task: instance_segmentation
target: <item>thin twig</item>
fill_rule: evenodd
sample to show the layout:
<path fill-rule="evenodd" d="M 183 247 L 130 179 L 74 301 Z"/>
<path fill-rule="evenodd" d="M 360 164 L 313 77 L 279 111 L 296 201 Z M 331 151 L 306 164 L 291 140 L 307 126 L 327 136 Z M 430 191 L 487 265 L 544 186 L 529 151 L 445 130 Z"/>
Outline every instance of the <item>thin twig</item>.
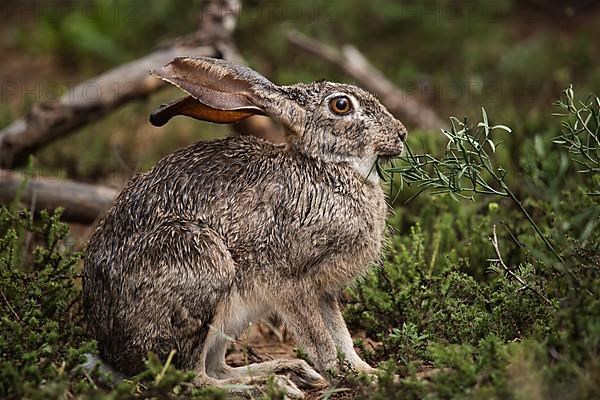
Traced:
<path fill-rule="evenodd" d="M 497 258 L 496 260 L 501 267 L 514 279 L 520 283 L 523 287 L 531 291 L 543 300 L 546 304 L 551 305 L 552 303 L 545 295 L 535 288 L 529 285 L 517 274 L 513 271 L 504 263 L 499 246 L 496 231 L 496 225 L 493 225 L 493 236 L 489 238 L 495 251 Z"/>
<path fill-rule="evenodd" d="M 512 191 L 508 187 L 505 182 L 492 173 L 494 177 L 501 185 L 506 192 L 530 223 L 530 224 L 538 236 L 549 250 L 554 254 L 561 264 L 562 268 L 574 282 L 579 287 L 583 286 L 577 277 L 571 270 L 564 259 L 554 247 L 548 238 L 544 234 L 524 206 Z"/>
<path fill-rule="evenodd" d="M 6 297 L 3 291 L 0 288 L 0 294 L 2 297 L 8 308 L 13 314 L 18 321 L 22 321 L 21 320 L 18 314 L 15 312 L 10 303 Z"/>
<path fill-rule="evenodd" d="M 86 378 L 90 383 L 95 390 L 99 389 L 98 388 L 96 384 L 91 376 L 88 371 L 84 368 L 82 368 L 82 371 Z"/>
<path fill-rule="evenodd" d="M 172 362 L 174 356 L 176 352 L 176 350 L 172 349 L 169 354 L 167 359 L 160 372 L 156 375 L 155 379 L 155 383 L 158 384 L 164 377 L 168 369 Z"/>

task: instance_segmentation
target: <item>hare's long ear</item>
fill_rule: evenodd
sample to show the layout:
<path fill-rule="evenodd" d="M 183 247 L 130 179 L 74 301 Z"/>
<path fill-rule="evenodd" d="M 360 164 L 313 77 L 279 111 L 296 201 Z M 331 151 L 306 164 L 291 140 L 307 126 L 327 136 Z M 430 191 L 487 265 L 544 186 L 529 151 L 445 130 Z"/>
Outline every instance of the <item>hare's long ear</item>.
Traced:
<path fill-rule="evenodd" d="M 173 116 L 184 115 L 198 119 L 219 123 L 233 123 L 257 114 L 265 114 L 265 110 L 259 105 L 262 103 L 256 93 L 262 93 L 272 91 L 275 85 L 259 74 L 249 68 L 222 60 L 205 57 L 178 57 L 159 71 L 153 71 L 153 74 L 166 81 L 177 86 L 190 95 L 160 107 L 150 115 L 150 122 L 156 126 L 161 126 L 167 123 Z"/>

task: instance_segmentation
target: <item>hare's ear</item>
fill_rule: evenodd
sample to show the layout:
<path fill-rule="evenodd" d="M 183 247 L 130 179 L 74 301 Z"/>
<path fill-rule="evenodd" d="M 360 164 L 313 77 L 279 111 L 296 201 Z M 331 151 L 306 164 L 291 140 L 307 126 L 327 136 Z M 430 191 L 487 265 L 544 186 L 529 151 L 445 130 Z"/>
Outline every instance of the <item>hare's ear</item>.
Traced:
<path fill-rule="evenodd" d="M 178 57 L 159 71 L 153 71 L 153 74 L 166 81 L 177 86 L 189 94 L 189 96 L 160 107 L 150 115 L 150 122 L 156 126 L 161 126 L 167 123 L 173 116 L 184 115 L 203 120 L 219 123 L 233 123 L 257 114 L 261 115 L 265 113 L 254 93 L 272 89 L 275 85 L 251 69 L 222 60 L 205 57 Z"/>

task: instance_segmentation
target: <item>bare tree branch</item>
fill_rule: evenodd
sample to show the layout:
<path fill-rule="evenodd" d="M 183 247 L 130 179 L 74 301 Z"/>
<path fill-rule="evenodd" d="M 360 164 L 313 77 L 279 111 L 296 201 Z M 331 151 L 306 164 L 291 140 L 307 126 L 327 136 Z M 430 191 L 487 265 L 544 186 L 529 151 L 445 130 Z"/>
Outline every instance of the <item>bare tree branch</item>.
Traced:
<path fill-rule="evenodd" d="M 162 48 L 142 58 L 120 66 L 87 81 L 70 90 L 57 101 L 49 101 L 37 104 L 22 118 L 15 121 L 0 132 L 0 167 L 7 168 L 24 163 L 30 153 L 43 146 L 105 116 L 130 101 L 146 97 L 165 85 L 162 81 L 149 76 L 148 71 L 159 68 L 178 56 L 193 56 L 236 57 L 237 53 L 228 40 L 235 26 L 235 18 L 240 9 L 238 0 L 211 0 L 205 2 L 200 19 L 200 29 L 195 33 L 171 42 L 168 48 Z"/>
<path fill-rule="evenodd" d="M 317 40 L 308 37 L 297 31 L 290 31 L 287 35 L 288 41 L 298 48 L 311 54 L 315 55 L 340 68 L 363 85 L 369 90 L 376 94 L 393 114 L 422 129 L 439 131 L 444 125 L 441 120 L 433 110 L 415 99 L 390 81 L 366 59 L 358 49 L 350 45 L 344 46 L 341 53 L 332 47 Z"/>
<path fill-rule="evenodd" d="M 9 204 L 19 195 L 22 203 L 27 207 L 36 210 L 46 209 L 51 210 L 61 206 L 64 210 L 63 219 L 70 222 L 91 223 L 104 214 L 105 210 L 110 206 L 117 193 L 114 189 L 102 186 L 74 182 L 45 177 L 36 177 L 29 179 L 20 173 L 0 169 L 0 204 Z"/>

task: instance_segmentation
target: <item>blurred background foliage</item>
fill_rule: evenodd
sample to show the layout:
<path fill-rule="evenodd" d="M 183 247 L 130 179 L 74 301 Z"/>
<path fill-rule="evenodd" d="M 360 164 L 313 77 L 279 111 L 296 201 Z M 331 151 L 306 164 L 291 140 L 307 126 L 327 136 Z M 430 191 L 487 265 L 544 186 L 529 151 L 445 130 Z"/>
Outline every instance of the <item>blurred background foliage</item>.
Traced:
<path fill-rule="evenodd" d="M 598 8 L 591 1 L 549 2 L 497 0 L 461 1 L 342 1 L 306 0 L 262 2 L 244 1 L 235 39 L 242 54 L 252 66 L 273 80 L 283 84 L 321 79 L 348 81 L 342 72 L 318 59 L 302 53 L 287 44 L 285 34 L 292 27 L 333 45 L 354 44 L 391 80 L 422 101 L 433 106 L 441 116 L 478 117 L 480 106 L 493 110 L 493 117 L 514 129 L 515 133 L 507 145 L 514 166 L 519 167 L 522 149 L 533 145 L 536 136 L 548 130 L 551 105 L 569 84 L 573 83 L 578 93 L 590 93 L 600 86 L 599 60 L 600 54 Z M 0 108 L 0 124 L 4 125 L 30 107 L 33 102 L 50 96 L 49 82 L 66 90 L 74 84 L 124 62 L 140 57 L 170 39 L 195 30 L 198 26 L 201 1 L 161 0 L 146 2 L 139 0 L 53 1 L 8 2 L 3 8 L 5 22 L 0 29 L 6 62 L 0 67 L 0 80 L 18 84 L 18 91 L 4 94 L 6 100 Z M 174 92 L 128 106 L 124 110 L 41 153 L 39 158 L 61 169 L 63 164 L 72 165 L 62 173 L 74 178 L 91 181 L 110 174 L 119 164 L 118 158 L 133 168 L 147 168 L 160 156 L 197 138 L 224 134 L 225 130 L 191 121 L 177 121 L 159 132 L 146 124 L 147 113 L 163 99 L 171 98 Z M 100 159 L 108 161 L 105 166 L 88 166 Z M 428 140 L 414 135 L 413 142 Z"/>
<path fill-rule="evenodd" d="M 521 214 L 508 199 L 478 195 L 474 201 L 456 201 L 447 196 L 416 195 L 418 188 L 405 186 L 398 194 L 399 180 L 393 181 L 390 253 L 381 267 L 348 293 L 346 315 L 353 331 L 360 333 L 364 354 L 374 363 L 392 359 L 393 368 L 404 378 L 399 384 L 383 376 L 376 391 L 360 384 L 356 396 L 382 398 L 598 398 L 600 394 L 600 333 L 598 296 L 585 296 L 586 290 L 598 293 L 600 261 L 599 197 L 588 195 L 600 186 L 598 174 L 581 174 L 567 152 L 553 140 L 565 132 L 564 117 L 552 116 L 563 90 L 572 84 L 579 100 L 600 92 L 600 7 L 597 1 L 487 0 L 460 1 L 308 0 L 280 1 L 245 0 L 234 39 L 249 65 L 282 85 L 321 79 L 353 82 L 337 69 L 288 45 L 285 35 L 292 28 L 333 45 L 353 44 L 394 83 L 431 107 L 446 121 L 450 115 L 479 122 L 483 105 L 491 123 L 511 126 L 512 134 L 502 136 L 493 160 L 507 171 L 506 182 L 584 283 L 585 290 L 578 289 L 552 268 L 555 262 Z M 174 37 L 195 31 L 199 23 L 200 0 L 157 0 L 31 1 L 2 3 L 0 83 L 17 83 L 17 92 L 1 87 L 0 128 L 24 113 L 34 102 L 45 100 L 50 82 L 62 90 L 120 64 L 141 57 Z M 178 118 L 160 130 L 148 125 L 147 115 L 160 103 L 178 96 L 177 90 L 168 89 L 150 98 L 134 103 L 37 153 L 35 163 L 47 174 L 120 187 L 133 173 L 148 169 L 164 154 L 203 138 L 210 139 L 227 135 L 229 128 Z M 6 235 L 3 249 L 23 252 L 27 229 L 43 237 L 43 229 L 7 210 L 0 221 L 0 234 Z M 497 257 L 488 239 L 496 224 L 504 261 L 551 300 L 550 306 L 515 282 L 488 260 Z M 442 155 L 448 141 L 440 132 L 424 132 L 409 126 L 409 145 L 416 153 Z M 68 393 L 93 393 L 93 384 L 74 389 L 62 374 L 62 384 L 37 392 L 33 389 L 44 375 L 22 359 L 23 370 L 34 368 L 34 384 L 26 384 L 32 397 L 47 398 Z M 58 329 L 74 349 L 67 363 L 90 346 L 82 342 L 76 319 Z M 443 371 L 429 380 L 416 379 L 416 372 L 426 369 Z M 26 283 L 49 271 L 41 264 L 40 271 L 18 276 Z M 76 229 L 64 248 L 86 239 Z M 26 303 L 27 291 L 16 288 L 15 301 Z M 69 286 L 59 301 L 77 301 Z M 31 340 L 29 354 L 38 354 L 40 339 Z M 48 229 L 58 222 L 47 216 L 40 224 Z M 57 254 L 71 267 L 72 254 Z M 22 375 L 10 369 L 10 378 L 17 383 Z M 130 394 L 139 390 L 135 385 L 121 390 Z M 378 341 L 383 347 L 370 348 L 369 340 Z M 58 321 L 71 309 L 62 306 Z M 13 269 L 18 263 L 12 259 L 5 264 Z M 166 389 L 172 394 L 178 379 Z"/>

